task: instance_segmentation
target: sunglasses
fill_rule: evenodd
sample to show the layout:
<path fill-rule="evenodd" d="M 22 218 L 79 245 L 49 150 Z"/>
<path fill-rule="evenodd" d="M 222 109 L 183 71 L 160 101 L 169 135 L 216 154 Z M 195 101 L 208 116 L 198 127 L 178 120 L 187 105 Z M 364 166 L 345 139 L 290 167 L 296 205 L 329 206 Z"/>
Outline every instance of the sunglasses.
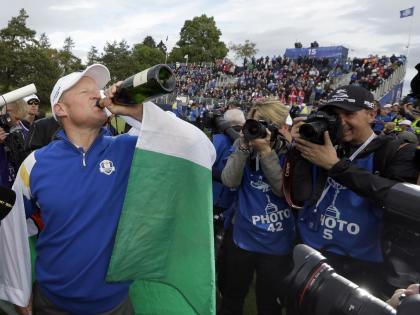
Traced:
<path fill-rule="evenodd" d="M 32 99 L 28 101 L 27 104 L 30 105 L 39 105 L 40 101 L 39 103 L 39 100 L 35 99 Z"/>

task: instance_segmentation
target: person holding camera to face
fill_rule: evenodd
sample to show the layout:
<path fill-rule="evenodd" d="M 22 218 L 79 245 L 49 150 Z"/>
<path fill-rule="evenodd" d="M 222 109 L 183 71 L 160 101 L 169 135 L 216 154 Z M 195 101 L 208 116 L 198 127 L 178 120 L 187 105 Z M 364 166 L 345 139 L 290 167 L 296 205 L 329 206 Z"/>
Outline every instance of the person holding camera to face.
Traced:
<path fill-rule="evenodd" d="M 27 154 L 24 148 L 25 140 L 29 131 L 21 120 L 25 118 L 27 113 L 27 103 L 20 99 L 5 105 L 2 109 L 2 113 L 0 116 L 0 185 L 4 187 L 11 187 L 16 176 L 16 174 L 20 166 Z"/>
<path fill-rule="evenodd" d="M 282 163 L 287 144 L 288 132 L 286 124 L 288 109 L 281 102 L 268 99 L 256 103 L 249 112 L 249 119 L 244 124 L 240 138 L 235 141 L 230 155 L 221 175 L 222 182 L 225 186 L 237 189 L 237 202 L 231 228 L 227 231 L 224 241 L 224 276 L 220 314 L 242 314 L 243 302 L 256 272 L 256 294 L 258 314 L 281 314 L 279 295 L 283 280 L 290 270 L 291 262 L 290 253 L 293 247 L 295 236 L 295 227 L 293 215 L 282 194 Z"/>
<path fill-rule="evenodd" d="M 370 291 L 377 296 L 383 293 L 384 286 L 383 277 L 385 268 L 384 257 L 389 248 L 382 248 L 389 245 L 384 239 L 384 214 L 382 201 L 392 186 L 398 182 L 406 182 L 415 183 L 418 173 L 414 164 L 415 146 L 392 137 L 375 135 L 371 127 L 375 119 L 375 113 L 372 94 L 362 87 L 349 85 L 340 87 L 328 96 L 327 101 L 313 117 L 309 116 L 306 124 L 303 118 L 296 118 L 292 130 L 292 135 L 297 151 L 294 162 L 292 184 L 293 188 L 292 195 L 294 201 L 303 207 L 299 212 L 298 226 L 302 242 L 321 251 L 338 273 Z M 399 288 L 405 285 L 392 284 Z"/>

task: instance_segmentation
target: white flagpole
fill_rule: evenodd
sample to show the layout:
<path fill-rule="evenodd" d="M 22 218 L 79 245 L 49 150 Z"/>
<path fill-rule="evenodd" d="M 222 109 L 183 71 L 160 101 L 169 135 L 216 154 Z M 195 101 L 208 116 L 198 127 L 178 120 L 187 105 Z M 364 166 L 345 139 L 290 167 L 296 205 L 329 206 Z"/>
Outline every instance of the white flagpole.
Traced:
<path fill-rule="evenodd" d="M 412 15 L 408 18 L 411 18 L 409 29 L 408 40 L 406 48 L 407 48 L 406 57 L 407 62 L 408 60 L 409 52 L 411 40 L 412 27 L 414 18 L 414 13 L 413 11 L 413 15 Z"/>
<path fill-rule="evenodd" d="M 168 35 L 166 38 L 165 44 L 166 48 L 165 55 L 165 64 L 167 64 L 168 52 L 168 45 L 167 47 Z"/>

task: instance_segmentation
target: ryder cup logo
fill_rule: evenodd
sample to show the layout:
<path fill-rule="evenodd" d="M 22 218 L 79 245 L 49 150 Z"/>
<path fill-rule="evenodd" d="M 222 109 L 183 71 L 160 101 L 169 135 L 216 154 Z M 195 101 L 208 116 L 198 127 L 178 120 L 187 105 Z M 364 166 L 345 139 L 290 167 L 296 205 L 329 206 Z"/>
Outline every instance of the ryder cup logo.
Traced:
<path fill-rule="evenodd" d="M 112 174 L 115 170 L 115 168 L 112 161 L 108 160 L 103 160 L 100 164 L 100 172 L 105 174 L 108 175 Z"/>

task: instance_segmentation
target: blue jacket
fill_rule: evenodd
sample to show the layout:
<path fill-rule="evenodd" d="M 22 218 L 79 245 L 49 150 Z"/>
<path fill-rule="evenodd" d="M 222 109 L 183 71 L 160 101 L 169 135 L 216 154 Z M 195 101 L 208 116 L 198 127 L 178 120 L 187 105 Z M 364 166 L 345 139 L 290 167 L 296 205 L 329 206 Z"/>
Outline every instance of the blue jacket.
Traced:
<path fill-rule="evenodd" d="M 223 134 L 215 134 L 212 141 L 216 150 L 216 160 L 212 168 L 217 171 L 215 172 L 221 173 L 226 164 L 228 158 L 231 153 L 232 141 L 227 135 Z M 229 188 L 225 186 L 219 181 L 213 179 L 213 205 L 226 209 L 230 208 L 236 199 L 237 193 Z"/>
<path fill-rule="evenodd" d="M 37 243 L 36 277 L 42 291 L 49 300 L 59 308 L 71 314 L 89 315 L 109 311 L 122 302 L 127 295 L 130 283 L 107 283 L 105 279 L 113 247 L 116 230 L 122 208 L 127 186 L 129 172 L 137 137 L 125 135 L 115 137 L 105 136 L 106 131 L 102 129 L 99 135 L 86 153 L 72 144 L 62 130 L 58 135 L 59 139 L 32 153 L 23 164 L 29 177 L 25 203 L 25 210 L 28 216 L 39 207 L 45 227 L 40 234 Z"/>

